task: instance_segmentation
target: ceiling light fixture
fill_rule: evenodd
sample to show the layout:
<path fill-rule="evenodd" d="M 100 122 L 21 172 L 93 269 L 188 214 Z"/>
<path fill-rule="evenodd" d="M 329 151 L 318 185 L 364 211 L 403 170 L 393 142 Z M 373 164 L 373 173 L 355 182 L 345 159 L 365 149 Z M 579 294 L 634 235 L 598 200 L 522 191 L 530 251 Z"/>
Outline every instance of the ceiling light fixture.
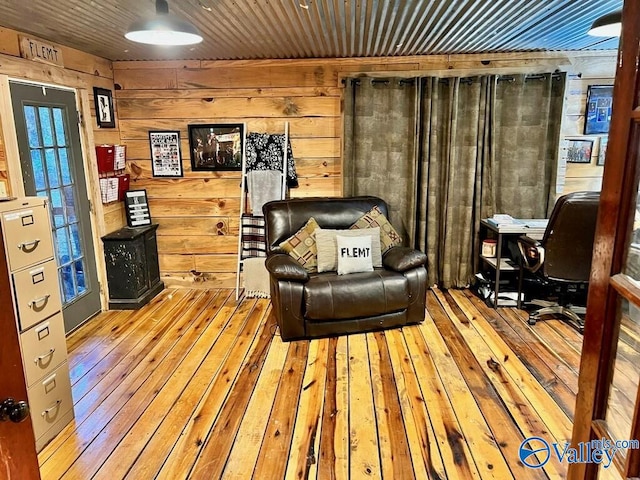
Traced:
<path fill-rule="evenodd" d="M 190 23 L 179 18 L 169 14 L 168 3 L 166 0 L 156 0 L 156 15 L 150 18 L 136 21 L 130 27 L 125 37 L 131 41 L 153 45 L 172 46 L 188 45 L 200 43 L 203 39 L 197 29 Z"/>
<path fill-rule="evenodd" d="M 616 11 L 603 16 L 594 21 L 588 33 L 588 34 L 593 36 L 610 37 L 620 36 L 621 30 L 621 11 Z"/>

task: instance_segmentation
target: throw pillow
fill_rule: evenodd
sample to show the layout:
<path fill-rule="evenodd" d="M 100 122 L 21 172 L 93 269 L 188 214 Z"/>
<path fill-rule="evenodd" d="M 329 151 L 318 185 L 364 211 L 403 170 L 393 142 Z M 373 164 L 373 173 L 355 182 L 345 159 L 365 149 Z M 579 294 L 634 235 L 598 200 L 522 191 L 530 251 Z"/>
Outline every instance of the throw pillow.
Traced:
<path fill-rule="evenodd" d="M 386 217 L 378 207 L 374 206 L 370 211 L 366 213 L 351 226 L 350 229 L 358 229 L 378 227 L 380 228 L 382 254 L 394 246 L 402 244 L 402 238 L 393 227 Z"/>
<path fill-rule="evenodd" d="M 373 271 L 371 240 L 371 236 L 352 237 L 337 235 L 336 237 L 337 247 L 338 267 L 337 271 L 338 275 L 342 275 L 352 273 Z"/>
<path fill-rule="evenodd" d="M 314 231 L 320 227 L 312 216 L 298 231 L 279 245 L 282 249 L 301 264 L 308 272 L 313 273 L 317 271 L 317 254 L 316 243 L 314 235 Z"/>
<path fill-rule="evenodd" d="M 364 236 L 369 236 L 372 240 L 371 246 L 372 250 L 372 261 L 373 267 L 382 267 L 382 259 L 380 239 L 380 230 L 377 226 L 376 228 L 366 229 L 340 230 L 324 229 L 320 228 L 315 231 L 315 236 L 317 251 L 317 264 L 318 272 L 337 271 L 337 243 L 336 239 L 337 235 L 353 237 Z"/>

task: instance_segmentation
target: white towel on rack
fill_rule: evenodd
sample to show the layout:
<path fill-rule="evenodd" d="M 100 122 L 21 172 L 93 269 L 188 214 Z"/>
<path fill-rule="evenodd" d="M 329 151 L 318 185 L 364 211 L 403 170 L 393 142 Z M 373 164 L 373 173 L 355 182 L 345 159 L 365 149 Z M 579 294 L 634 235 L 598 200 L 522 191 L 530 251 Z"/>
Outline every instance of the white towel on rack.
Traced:
<path fill-rule="evenodd" d="M 251 298 L 270 298 L 270 283 L 269 274 L 265 266 L 265 257 L 257 258 L 248 258 L 243 261 L 244 280 L 245 296 Z"/>
<path fill-rule="evenodd" d="M 266 203 L 273 200 L 279 200 L 283 198 L 282 185 L 282 173 L 274 170 L 255 170 L 247 173 L 247 183 L 252 213 L 255 215 L 262 216 L 262 206 Z"/>

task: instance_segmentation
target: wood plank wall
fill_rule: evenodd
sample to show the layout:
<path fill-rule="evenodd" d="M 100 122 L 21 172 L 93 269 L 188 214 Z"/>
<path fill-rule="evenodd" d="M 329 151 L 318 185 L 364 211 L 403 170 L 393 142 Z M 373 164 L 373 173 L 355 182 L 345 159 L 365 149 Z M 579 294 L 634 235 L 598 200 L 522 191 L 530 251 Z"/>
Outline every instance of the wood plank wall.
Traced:
<path fill-rule="evenodd" d="M 577 191 L 589 190 L 600 191 L 604 167 L 597 164 L 598 157 L 603 139 L 607 139 L 608 135 L 583 135 L 588 87 L 592 85 L 613 85 L 615 74 L 615 62 L 616 58 L 614 55 L 609 63 L 599 63 L 589 64 L 579 73 L 582 75 L 570 75 L 567 84 L 565 97 L 564 114 L 561 137 L 572 139 L 590 139 L 594 141 L 590 164 L 582 164 L 570 163 L 566 165 L 566 171 L 564 185 L 560 193 L 564 194 Z"/>
<path fill-rule="evenodd" d="M 206 123 L 246 122 L 248 132 L 283 133 L 284 121 L 289 121 L 292 146 L 301 187 L 290 190 L 293 197 L 341 195 L 342 114 L 341 109 L 342 78 L 351 75 L 388 76 L 438 75 L 442 76 L 499 73 L 536 73 L 563 70 L 572 74 L 568 92 L 577 98 L 590 79 L 613 75 L 615 68 L 615 52 L 570 53 L 546 53 L 434 56 L 368 59 L 223 61 L 117 62 L 113 63 L 120 132 L 123 143 L 127 145 L 127 163 L 132 175 L 132 188 L 145 188 L 149 197 L 152 217 L 159 224 L 158 239 L 161 274 L 166 284 L 209 288 L 234 286 L 241 193 L 239 172 L 191 172 L 187 132 L 189 124 Z M 152 178 L 147 132 L 153 129 L 179 130 L 181 135 L 184 177 L 179 179 Z"/>

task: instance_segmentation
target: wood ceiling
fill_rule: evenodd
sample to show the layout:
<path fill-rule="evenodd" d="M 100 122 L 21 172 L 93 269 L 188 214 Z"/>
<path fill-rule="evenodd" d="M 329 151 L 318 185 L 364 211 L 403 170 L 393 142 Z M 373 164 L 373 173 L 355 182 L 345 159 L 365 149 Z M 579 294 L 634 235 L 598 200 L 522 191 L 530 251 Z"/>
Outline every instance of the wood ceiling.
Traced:
<path fill-rule="evenodd" d="M 616 49 L 617 39 L 590 37 L 586 33 L 593 20 L 604 14 L 621 9 L 622 0 L 280 0 L 169 0 L 169 11 L 192 22 L 204 36 L 204 41 L 197 46 L 163 48 L 134 44 L 122 36 L 133 21 L 155 13 L 155 0 L 61 0 L 54 2 L 47 0 L 0 0 L 0 26 L 28 33 L 54 43 L 68 46 L 112 60 L 309 58 L 338 57 L 400 56 L 408 55 L 559 50 Z"/>

